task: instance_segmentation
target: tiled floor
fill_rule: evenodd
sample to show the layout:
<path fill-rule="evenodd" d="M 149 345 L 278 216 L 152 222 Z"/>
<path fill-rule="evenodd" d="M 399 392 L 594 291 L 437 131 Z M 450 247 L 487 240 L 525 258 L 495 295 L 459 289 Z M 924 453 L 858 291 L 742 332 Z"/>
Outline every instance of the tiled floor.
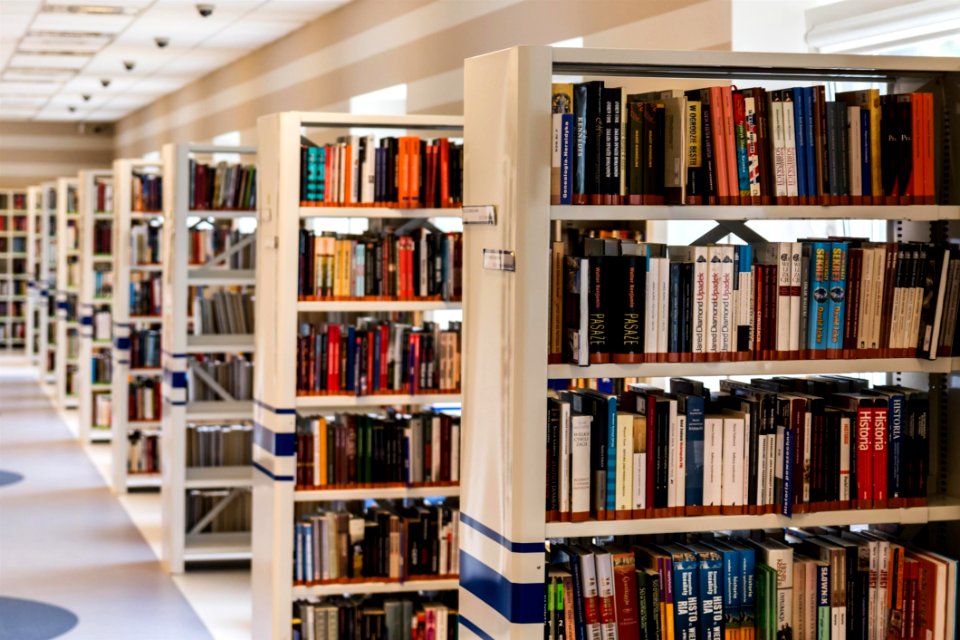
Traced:
<path fill-rule="evenodd" d="M 250 573 L 244 569 L 196 570 L 172 578 L 164 573 L 158 561 L 160 542 L 160 498 L 158 493 L 137 493 L 114 497 L 107 485 L 110 461 L 109 445 L 80 445 L 75 439 L 75 412 L 57 412 L 30 370 L 0 362 L 0 471 L 23 475 L 22 480 L 0 485 L 0 596 L 29 599 L 64 608 L 78 616 L 77 626 L 62 638 L 224 639 L 235 640 L 250 638 Z M 26 635 L 24 630 L 9 629 L 12 618 L 0 619 L 0 640 L 51 637 Z"/>

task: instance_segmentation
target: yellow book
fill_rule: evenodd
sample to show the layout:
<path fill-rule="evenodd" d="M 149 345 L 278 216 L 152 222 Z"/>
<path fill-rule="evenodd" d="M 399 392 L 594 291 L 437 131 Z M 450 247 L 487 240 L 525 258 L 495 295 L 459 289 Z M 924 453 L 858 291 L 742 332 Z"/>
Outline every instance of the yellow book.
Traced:
<path fill-rule="evenodd" d="M 553 83 L 552 88 L 551 108 L 552 118 L 551 161 L 551 179 L 550 188 L 551 204 L 560 204 L 561 186 L 562 131 L 562 115 L 571 114 L 573 107 L 573 84 L 567 83 Z"/>

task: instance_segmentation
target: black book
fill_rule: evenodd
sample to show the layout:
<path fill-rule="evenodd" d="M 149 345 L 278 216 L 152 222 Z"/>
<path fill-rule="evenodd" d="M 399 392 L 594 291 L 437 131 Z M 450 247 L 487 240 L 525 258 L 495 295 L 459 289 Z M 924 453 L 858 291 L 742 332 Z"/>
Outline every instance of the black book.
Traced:
<path fill-rule="evenodd" d="M 603 177 L 602 194 L 611 198 L 606 201 L 610 204 L 617 204 L 620 192 L 621 169 L 620 165 L 621 151 L 621 120 L 622 88 L 602 88 L 604 126 L 603 149 Z"/>
<path fill-rule="evenodd" d="M 573 175 L 573 204 L 587 204 L 590 195 L 599 194 L 599 184 L 598 175 L 600 166 L 598 162 L 597 122 L 599 121 L 602 129 L 601 108 L 601 93 L 603 81 L 592 81 L 574 85 L 574 99 L 573 104 L 575 145 L 574 150 Z"/>

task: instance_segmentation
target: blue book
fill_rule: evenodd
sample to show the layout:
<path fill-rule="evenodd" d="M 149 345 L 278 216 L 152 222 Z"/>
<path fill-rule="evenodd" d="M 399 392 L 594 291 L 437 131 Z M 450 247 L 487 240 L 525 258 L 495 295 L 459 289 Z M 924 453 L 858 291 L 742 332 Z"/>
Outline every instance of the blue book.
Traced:
<path fill-rule="evenodd" d="M 860 109 L 861 145 L 861 183 L 862 195 L 867 196 L 872 196 L 872 171 L 871 144 L 871 134 L 870 111 L 865 108 Z"/>
<path fill-rule="evenodd" d="M 806 156 L 810 140 L 807 136 L 805 123 L 807 118 L 803 87 L 796 87 L 792 89 L 793 99 L 797 173 L 798 195 L 804 197 L 811 195 L 808 191 L 807 170 Z"/>
<path fill-rule="evenodd" d="M 846 275 L 848 246 L 846 242 L 833 242 L 830 246 L 830 271 L 828 305 L 827 342 L 826 349 L 831 350 L 839 350 L 843 348 L 843 339 L 844 321 L 846 301 L 845 297 L 846 289 Z"/>
<path fill-rule="evenodd" d="M 887 419 L 888 431 L 888 498 L 905 498 L 907 493 L 906 480 L 903 470 L 906 463 L 905 440 L 905 434 L 907 417 L 906 396 L 901 389 L 894 386 L 884 386 L 876 388 L 876 393 L 881 393 L 889 398 Z"/>
<path fill-rule="evenodd" d="M 574 118 L 573 114 L 563 114 L 561 128 L 561 166 L 560 189 L 560 204 L 565 205 L 572 204 L 573 176 L 572 163 L 573 165 L 573 138 Z"/>
<path fill-rule="evenodd" d="M 724 560 L 722 554 L 717 550 L 702 544 L 686 544 L 687 548 L 694 553 L 698 561 L 698 572 L 699 626 L 700 638 L 707 640 L 724 640 Z"/>
<path fill-rule="evenodd" d="M 814 119 L 813 96 L 814 88 L 810 87 L 803 87 L 803 100 L 805 117 L 804 122 L 805 139 L 807 143 L 805 160 L 806 164 L 805 173 L 807 180 L 807 192 L 809 196 L 814 197 L 818 195 L 817 191 L 816 174 L 816 146 L 814 136 Z"/>
<path fill-rule="evenodd" d="M 694 553 L 678 545 L 664 545 L 662 549 L 672 557 L 672 573 L 674 612 L 674 636 L 676 640 L 698 640 L 700 609 L 698 605 L 699 581 L 698 561 Z"/>
<path fill-rule="evenodd" d="M 739 557 L 741 594 L 740 603 L 740 626 L 749 634 L 751 630 L 755 630 L 757 621 L 756 608 L 756 562 L 754 550 L 739 542 L 731 540 L 726 543 L 738 552 Z"/>
<path fill-rule="evenodd" d="M 678 393 L 678 412 L 686 416 L 686 452 L 685 495 L 684 502 L 685 506 L 702 506 L 703 502 L 704 437 L 705 419 L 705 402 L 703 396 Z"/>
<path fill-rule="evenodd" d="M 807 345 L 809 350 L 823 350 L 827 348 L 829 325 L 828 303 L 829 299 L 831 242 L 815 241 L 810 243 L 804 243 L 804 250 L 809 245 L 810 249 L 809 276 L 808 331 Z"/>
<path fill-rule="evenodd" d="M 707 545 L 714 548 L 721 554 L 722 562 L 721 580 L 723 599 L 723 629 L 734 637 L 738 637 L 741 620 L 742 583 L 740 553 L 730 546 L 721 542 L 714 542 Z"/>
<path fill-rule="evenodd" d="M 326 158 L 326 151 L 325 147 L 318 147 L 315 160 L 316 164 L 314 174 L 315 181 L 314 200 L 321 202 L 325 200 Z"/>
<path fill-rule="evenodd" d="M 361 296 L 365 295 L 365 282 L 366 246 L 361 242 L 357 242 L 355 249 L 356 278 L 353 286 L 354 290 L 354 295 Z"/>
<path fill-rule="evenodd" d="M 304 527 L 303 523 L 295 523 L 295 555 L 296 559 L 295 568 L 295 581 L 304 581 L 304 567 L 303 562 L 305 554 L 304 551 Z"/>

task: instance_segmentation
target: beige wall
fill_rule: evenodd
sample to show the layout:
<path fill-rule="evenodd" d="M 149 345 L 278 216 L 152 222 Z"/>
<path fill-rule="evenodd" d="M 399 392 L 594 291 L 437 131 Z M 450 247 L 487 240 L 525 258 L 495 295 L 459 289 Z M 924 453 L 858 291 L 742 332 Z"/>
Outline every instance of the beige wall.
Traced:
<path fill-rule="evenodd" d="M 207 141 L 224 132 L 241 131 L 244 143 L 254 143 L 257 116 L 286 110 L 345 109 L 351 97 L 401 83 L 408 83 L 407 107 L 409 112 L 462 113 L 462 59 L 518 44 L 547 44 L 583 36 L 585 46 L 608 46 L 659 49 L 730 49 L 731 0 L 355 0 L 340 9 L 134 113 L 117 123 L 116 152 L 119 157 L 139 156 L 169 142 Z"/>
<path fill-rule="evenodd" d="M 94 132 L 94 126 L 87 124 L 85 133 L 80 133 L 77 123 L 0 121 L 0 188 L 19 188 L 33 185 L 62 176 L 75 176 L 82 169 L 110 167 L 114 150 L 113 125 L 96 125 L 100 132 Z"/>

